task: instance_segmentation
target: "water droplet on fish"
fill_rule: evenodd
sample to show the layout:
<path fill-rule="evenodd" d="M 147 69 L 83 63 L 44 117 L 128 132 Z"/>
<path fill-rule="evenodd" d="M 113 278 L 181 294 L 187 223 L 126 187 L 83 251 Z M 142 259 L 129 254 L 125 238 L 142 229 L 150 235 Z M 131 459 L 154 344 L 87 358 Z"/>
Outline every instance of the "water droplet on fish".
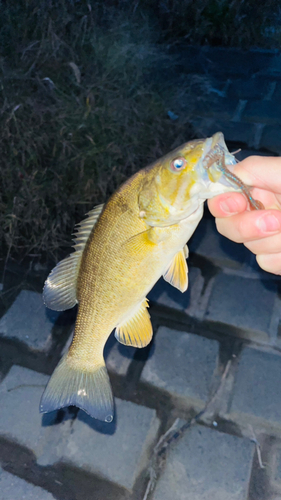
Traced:
<path fill-rule="evenodd" d="M 83 387 L 81 390 L 80 388 L 77 392 L 78 395 L 81 396 L 87 396 L 87 393 L 85 389 Z"/>
<path fill-rule="evenodd" d="M 218 426 L 218 423 L 215 421 L 213 421 L 213 426 L 216 427 Z"/>

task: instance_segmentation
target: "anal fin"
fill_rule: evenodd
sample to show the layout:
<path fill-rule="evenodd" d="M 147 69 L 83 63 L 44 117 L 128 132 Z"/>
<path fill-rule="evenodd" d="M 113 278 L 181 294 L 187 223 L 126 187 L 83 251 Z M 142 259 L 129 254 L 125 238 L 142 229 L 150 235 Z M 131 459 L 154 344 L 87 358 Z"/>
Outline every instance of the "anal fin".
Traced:
<path fill-rule="evenodd" d="M 147 310 L 148 304 L 147 298 L 140 305 L 136 311 L 124 322 L 116 327 L 115 336 L 118 341 L 123 344 L 140 348 L 141 347 L 145 347 L 151 341 L 153 332 L 149 314 Z"/>
<path fill-rule="evenodd" d="M 182 292 L 186 291 L 188 287 L 188 269 L 185 256 L 186 252 L 184 248 L 177 253 L 173 259 L 169 267 L 163 276 L 163 278 L 173 286 L 178 289 Z"/>

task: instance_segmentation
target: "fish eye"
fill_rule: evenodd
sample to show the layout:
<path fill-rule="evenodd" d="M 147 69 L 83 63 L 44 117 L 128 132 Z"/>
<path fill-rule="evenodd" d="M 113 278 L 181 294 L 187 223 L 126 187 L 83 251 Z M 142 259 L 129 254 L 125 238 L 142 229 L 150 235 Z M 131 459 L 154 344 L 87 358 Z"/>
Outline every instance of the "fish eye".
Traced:
<path fill-rule="evenodd" d="M 182 170 L 185 166 L 187 162 L 186 162 L 185 158 L 181 157 L 180 157 L 173 160 L 170 165 L 172 170 L 174 171 L 178 171 Z"/>

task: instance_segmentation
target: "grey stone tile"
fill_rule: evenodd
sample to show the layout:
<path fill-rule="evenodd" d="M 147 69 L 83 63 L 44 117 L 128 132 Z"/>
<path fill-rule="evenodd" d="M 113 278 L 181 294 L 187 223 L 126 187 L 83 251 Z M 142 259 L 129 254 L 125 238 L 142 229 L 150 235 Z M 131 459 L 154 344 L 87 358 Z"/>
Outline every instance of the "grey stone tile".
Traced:
<path fill-rule="evenodd" d="M 112 333 L 109 339 L 106 344 L 104 351 L 104 356 L 106 364 L 108 370 L 119 375 L 127 376 L 126 375 L 129 367 L 133 359 L 136 349 L 133 347 L 124 345 L 118 342 Z"/>
<path fill-rule="evenodd" d="M 0 500 L 55 500 L 55 497 L 50 493 L 40 487 L 35 486 L 16 476 L 7 472 L 0 468 Z"/>
<path fill-rule="evenodd" d="M 199 406 L 208 400 L 214 380 L 214 375 L 218 362 L 219 344 L 216 340 L 211 340 L 188 333 L 174 330 L 164 327 L 160 327 L 156 334 L 154 344 L 144 368 L 141 377 L 141 381 L 149 384 L 159 389 L 163 389 L 169 393 L 174 397 L 179 397 L 185 401 L 187 405 L 195 405 Z"/>
<path fill-rule="evenodd" d="M 212 97 L 203 101 L 199 101 L 194 104 L 192 116 L 201 116 L 216 117 L 216 118 L 224 121 L 231 120 L 233 117 L 238 105 L 238 100 L 236 99 L 231 100 L 224 97 L 215 97 L 217 98 Z M 190 110 L 191 105 L 189 105 Z"/>
<path fill-rule="evenodd" d="M 204 281 L 200 270 L 194 267 L 189 267 L 188 280 L 189 284 L 187 292 L 182 293 L 168 283 L 162 278 L 158 281 L 151 291 L 148 296 L 149 300 L 160 305 L 192 314 L 192 312 L 198 303 L 204 283 Z"/>
<path fill-rule="evenodd" d="M 280 449 L 281 444 L 280 439 L 276 436 L 273 437 L 271 433 L 267 436 L 262 433 L 257 435 L 261 448 L 261 459 L 264 467 L 261 468 L 256 456 L 255 459 L 249 489 L 249 496 L 248 500 L 280 500 L 281 496 L 281 447 Z M 255 430 L 258 428 L 255 425 Z"/>
<path fill-rule="evenodd" d="M 178 500 L 246 500 L 254 450 L 254 444 L 247 440 L 218 432 L 212 429 L 196 426 L 186 433 L 177 445 L 169 452 L 165 468 L 156 486 L 153 500 L 170 500 L 174 498 Z"/>
<path fill-rule="evenodd" d="M 275 76 L 279 79 L 281 76 L 281 57 L 279 51 L 274 52 L 276 53 L 267 53 L 267 58 L 263 61 L 265 62 L 264 66 L 260 66 L 260 74 L 264 74 L 269 77 L 270 76 L 275 77 Z"/>
<path fill-rule="evenodd" d="M 244 99 L 259 100 L 265 99 L 268 95 L 270 84 L 272 80 L 268 78 L 264 77 L 257 77 L 247 78 L 243 77 L 238 79 L 232 79 L 232 80 L 228 88 L 228 92 L 227 93 L 229 97 L 234 98 Z"/>
<path fill-rule="evenodd" d="M 280 103 L 281 101 L 281 81 L 279 80 L 276 85 L 276 87 L 274 93 L 272 97 L 272 100 Z"/>
<path fill-rule="evenodd" d="M 258 100 L 260 101 L 249 100 L 244 110 L 243 115 L 243 121 L 248 121 L 256 123 L 275 124 L 279 125 L 280 121 L 281 107 L 281 103 L 270 101 L 266 101 Z"/>
<path fill-rule="evenodd" d="M 45 386 L 48 380 L 47 376 L 19 366 L 14 365 L 0 385 L 0 435 L 16 442 L 28 448 L 37 456 L 41 454 L 44 440 L 49 430 L 48 425 L 53 423 L 57 412 L 53 412 L 43 417 L 45 425 L 42 425 L 42 415 L 39 414 L 39 402 Z"/>
<path fill-rule="evenodd" d="M 197 254 L 213 261 L 219 264 L 232 267 L 241 267 L 242 264 L 249 259 L 250 252 L 246 249 L 244 245 L 235 243 L 219 234 L 216 228 L 215 219 L 203 218 L 196 230 L 189 243 L 189 251 Z"/>
<path fill-rule="evenodd" d="M 0 336 L 11 339 L 16 339 L 24 343 L 31 349 L 39 351 L 47 351 L 51 344 L 51 338 L 52 328 L 58 317 L 59 313 L 46 308 L 39 293 L 22 290 L 12 305 L 0 320 Z"/>
<path fill-rule="evenodd" d="M 92 419 L 83 412 L 79 412 L 78 417 L 74 423 L 62 457 L 64 461 L 92 472 L 131 490 L 138 475 L 148 464 L 151 448 L 155 441 L 159 427 L 159 421 L 154 410 L 129 402 L 116 399 L 116 416 L 113 422 L 109 424 Z"/>
<path fill-rule="evenodd" d="M 192 118 L 192 123 L 195 129 L 196 133 L 198 137 L 206 137 L 210 136 L 219 131 L 223 132 L 226 142 L 235 142 L 249 145 L 253 143 L 255 134 L 255 125 L 251 123 L 228 121 L 223 121 L 217 116 L 212 117 L 203 118 L 197 118 L 199 117 Z"/>
<path fill-rule="evenodd" d="M 245 348 L 239 361 L 238 369 L 235 381 L 233 397 L 230 409 L 230 415 L 234 415 L 248 414 L 263 420 L 280 426 L 281 416 L 281 356 L 259 351 L 249 348 Z"/>
<path fill-rule="evenodd" d="M 280 76 L 280 56 L 274 52 L 257 50 L 242 51 L 238 49 L 234 48 L 213 47 L 206 45 L 200 48 L 191 46 L 182 47 L 180 55 L 183 65 L 183 71 L 186 66 L 186 72 L 195 72 L 214 75 L 227 75 L 230 77 L 239 77 L 250 78 L 254 73 L 258 76 L 269 75 Z M 176 52 L 179 53 L 178 47 Z"/>
<path fill-rule="evenodd" d="M 268 339 L 272 316 L 274 311 L 277 288 L 276 283 L 272 280 L 251 279 L 224 273 L 220 273 L 215 279 L 212 291 L 205 315 L 206 319 L 227 324 L 251 332 L 260 332 L 265 339 Z"/>
<path fill-rule="evenodd" d="M 266 148 L 270 151 L 271 151 L 280 155 L 281 153 L 281 127 L 280 125 L 277 125 L 273 126 L 266 126 L 264 129 L 261 137 L 260 146 Z"/>
<path fill-rule="evenodd" d="M 274 481 L 279 487 L 281 490 L 281 450 L 279 447 L 279 449 L 275 455 L 276 465 L 276 467 L 274 471 Z"/>

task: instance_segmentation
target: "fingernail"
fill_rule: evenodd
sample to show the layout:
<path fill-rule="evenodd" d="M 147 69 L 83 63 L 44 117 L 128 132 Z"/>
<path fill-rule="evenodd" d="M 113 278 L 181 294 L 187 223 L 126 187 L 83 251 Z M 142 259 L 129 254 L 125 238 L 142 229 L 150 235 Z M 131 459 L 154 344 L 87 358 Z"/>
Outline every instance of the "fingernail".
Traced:
<path fill-rule="evenodd" d="M 258 219 L 256 223 L 257 227 L 263 231 L 264 232 L 275 232 L 279 230 L 280 228 L 280 223 L 276 216 L 267 214 Z"/>
<path fill-rule="evenodd" d="M 220 203 L 220 209 L 227 214 L 231 214 L 232 215 L 238 212 L 238 208 L 239 208 L 237 203 L 232 197 L 226 199 Z"/>

